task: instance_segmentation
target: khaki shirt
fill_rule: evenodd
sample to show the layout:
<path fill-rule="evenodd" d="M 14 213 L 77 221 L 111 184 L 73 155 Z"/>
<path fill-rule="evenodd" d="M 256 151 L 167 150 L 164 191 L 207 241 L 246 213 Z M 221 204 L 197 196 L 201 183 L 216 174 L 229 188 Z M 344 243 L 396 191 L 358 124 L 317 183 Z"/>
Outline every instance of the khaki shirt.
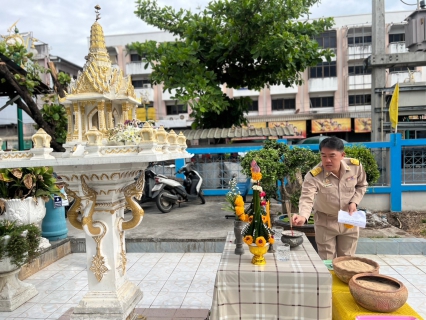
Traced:
<path fill-rule="evenodd" d="M 366 191 L 368 184 L 366 180 L 366 174 L 358 160 L 349 158 L 345 158 L 341 161 L 340 178 L 330 172 L 325 171 L 321 163 L 309 172 L 305 176 L 299 201 L 299 215 L 308 219 L 313 208 L 328 215 L 337 216 L 339 210 L 348 211 L 348 206 L 351 201 L 358 205 L 362 199 Z"/>

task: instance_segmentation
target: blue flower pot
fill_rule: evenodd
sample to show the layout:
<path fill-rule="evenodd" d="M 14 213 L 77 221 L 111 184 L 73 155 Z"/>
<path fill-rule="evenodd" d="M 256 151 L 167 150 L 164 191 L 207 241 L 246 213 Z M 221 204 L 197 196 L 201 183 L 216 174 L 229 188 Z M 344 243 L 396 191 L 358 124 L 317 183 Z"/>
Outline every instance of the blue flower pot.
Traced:
<path fill-rule="evenodd" d="M 46 238 L 50 241 L 53 241 L 63 239 L 67 237 L 68 231 L 65 216 L 65 207 L 60 207 L 54 208 L 54 202 L 51 198 L 46 204 L 46 214 L 42 222 L 41 228 L 42 230 L 42 236 Z"/>

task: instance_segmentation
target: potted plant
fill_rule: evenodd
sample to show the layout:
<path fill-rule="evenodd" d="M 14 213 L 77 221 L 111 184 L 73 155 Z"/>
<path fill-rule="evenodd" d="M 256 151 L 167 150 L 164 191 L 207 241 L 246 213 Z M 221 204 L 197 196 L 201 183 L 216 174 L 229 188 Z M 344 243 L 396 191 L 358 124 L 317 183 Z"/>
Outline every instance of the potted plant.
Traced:
<path fill-rule="evenodd" d="M 24 264 L 32 260 L 39 255 L 39 249 L 38 251 L 41 236 L 40 229 L 33 224 L 23 225 L 17 225 L 14 221 L 2 220 L 0 223 L 0 273 L 10 271 L 19 268 Z"/>
<path fill-rule="evenodd" d="M 61 196 L 61 192 L 55 184 L 56 180 L 53 175 L 53 167 L 23 167 L 25 168 L 0 169 L 0 219 L 4 219 L 12 221 L 16 221 L 17 225 L 29 224 L 34 223 L 39 224 L 43 218 L 46 212 L 45 203 L 54 195 Z"/>
<path fill-rule="evenodd" d="M 2 284 L 2 294 L 0 300 L 0 311 L 12 311 L 38 294 L 37 290 L 33 284 L 26 283 L 19 281 L 18 274 L 21 266 L 26 263 L 31 261 L 39 255 L 40 229 L 33 224 L 23 225 L 18 225 L 14 222 L 3 220 L 0 223 L 0 281 Z"/>

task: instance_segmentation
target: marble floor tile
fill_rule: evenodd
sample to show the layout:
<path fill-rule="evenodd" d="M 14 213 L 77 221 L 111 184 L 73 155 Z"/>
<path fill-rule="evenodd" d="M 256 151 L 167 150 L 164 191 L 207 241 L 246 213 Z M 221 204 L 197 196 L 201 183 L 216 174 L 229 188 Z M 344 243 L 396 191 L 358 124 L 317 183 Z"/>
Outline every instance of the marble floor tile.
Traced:
<path fill-rule="evenodd" d="M 426 276 L 426 273 L 422 270 L 414 266 L 397 266 L 399 265 L 391 267 L 395 270 L 400 274 L 404 276 L 407 275 L 421 275 Z"/>
<path fill-rule="evenodd" d="M 386 266 L 380 265 L 380 271 L 379 269 L 380 274 L 391 276 L 397 274 L 399 273 L 392 267 L 385 265 Z"/>
<path fill-rule="evenodd" d="M 158 292 L 163 288 L 166 282 L 165 280 L 151 281 L 153 280 L 149 280 L 145 281 L 141 281 L 138 286 L 144 293 L 147 292 L 155 291 Z"/>
<path fill-rule="evenodd" d="M 174 268 L 170 268 L 172 269 L 160 269 L 162 270 L 153 269 L 148 273 L 144 279 L 155 281 L 164 280 L 169 280 L 174 271 Z M 180 280 L 178 279 L 177 279 L 175 280 Z"/>
<path fill-rule="evenodd" d="M 43 319 L 47 319 L 50 315 L 61 307 L 61 304 L 57 304 L 53 303 L 43 304 L 38 303 L 18 316 L 26 319 L 30 318 Z"/>
<path fill-rule="evenodd" d="M 62 279 L 69 280 L 73 278 L 77 275 L 81 273 L 83 271 L 71 270 L 67 270 L 65 271 L 59 271 L 55 274 L 52 276 L 51 276 L 49 280 L 55 280 L 53 281 L 60 280 L 64 280 Z"/>
<path fill-rule="evenodd" d="M 65 303 L 67 304 L 63 304 L 55 311 L 47 318 L 49 319 L 59 319 L 67 310 L 76 306 L 76 304 L 72 303 Z"/>
<path fill-rule="evenodd" d="M 203 282 L 207 281 L 214 282 L 216 278 L 216 272 L 212 273 L 213 272 L 197 271 L 193 279 L 198 282 L 200 281 Z"/>
<path fill-rule="evenodd" d="M 82 300 L 84 296 L 88 291 L 89 290 L 80 290 L 73 296 L 69 299 L 67 303 L 69 304 L 73 304 L 73 306 L 75 306 Z"/>
<path fill-rule="evenodd" d="M 180 308 L 184 299 L 186 295 L 186 293 L 175 293 L 172 295 L 170 295 L 166 293 L 159 292 L 159 293 L 156 298 L 152 303 L 153 308 L 154 307 L 171 308 Z"/>
<path fill-rule="evenodd" d="M 184 272 L 176 271 L 178 272 L 173 272 L 168 279 L 169 280 L 191 280 L 195 277 L 193 276 L 197 273 L 194 271 L 188 271 Z"/>
<path fill-rule="evenodd" d="M 84 280 L 78 279 L 70 279 L 72 280 L 68 280 L 57 289 L 55 290 L 80 290 L 87 286 L 87 280 L 83 279 Z"/>
<path fill-rule="evenodd" d="M 0 317 L 9 318 L 17 317 L 18 316 L 32 307 L 37 303 L 29 302 L 27 302 L 20 306 L 16 309 L 10 312 L 0 312 Z"/>
<path fill-rule="evenodd" d="M 193 281 L 191 285 L 188 289 L 188 293 L 205 293 L 209 290 L 213 289 L 214 287 L 214 282 L 209 281 L 205 282 L 197 281 Z"/>
<path fill-rule="evenodd" d="M 167 280 L 161 290 L 162 291 L 166 291 L 166 289 L 169 293 L 180 292 L 187 292 L 190 286 L 191 286 L 192 280 L 169 280 L 168 282 Z"/>
<path fill-rule="evenodd" d="M 39 301 L 38 303 L 63 303 L 61 304 L 66 303 L 75 295 L 80 291 L 76 290 L 69 290 L 71 291 L 66 290 L 58 291 L 56 290 Z"/>
<path fill-rule="evenodd" d="M 192 293 L 188 292 L 186 295 L 181 307 L 182 308 L 193 308 L 206 309 L 210 309 L 212 304 L 212 298 L 206 294 L 200 293 Z"/>
<path fill-rule="evenodd" d="M 175 268 L 174 272 L 175 271 L 180 271 L 184 272 L 189 271 L 197 271 L 199 268 L 199 264 L 197 263 L 179 263 Z"/>
<path fill-rule="evenodd" d="M 44 280 L 48 279 L 60 271 L 56 270 L 52 270 L 52 271 L 47 270 L 45 271 L 44 269 L 34 274 L 27 278 L 30 279 L 39 279 Z"/>
<path fill-rule="evenodd" d="M 383 257 L 380 257 L 383 261 L 389 265 L 394 266 L 412 266 L 412 265 L 409 261 L 404 258 L 401 258 L 401 256 L 397 256 L 393 255 L 389 256 L 384 255 Z"/>

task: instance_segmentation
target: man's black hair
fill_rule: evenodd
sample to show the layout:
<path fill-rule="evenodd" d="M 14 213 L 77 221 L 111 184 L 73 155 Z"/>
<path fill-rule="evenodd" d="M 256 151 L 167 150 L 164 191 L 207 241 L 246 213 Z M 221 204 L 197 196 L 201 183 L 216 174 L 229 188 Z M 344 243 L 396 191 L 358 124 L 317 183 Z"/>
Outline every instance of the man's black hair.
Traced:
<path fill-rule="evenodd" d="M 333 136 L 325 139 L 320 142 L 319 147 L 319 148 L 321 152 L 322 148 L 327 148 L 333 150 L 339 151 L 340 152 L 344 152 L 344 145 L 342 140 L 334 136 Z"/>

